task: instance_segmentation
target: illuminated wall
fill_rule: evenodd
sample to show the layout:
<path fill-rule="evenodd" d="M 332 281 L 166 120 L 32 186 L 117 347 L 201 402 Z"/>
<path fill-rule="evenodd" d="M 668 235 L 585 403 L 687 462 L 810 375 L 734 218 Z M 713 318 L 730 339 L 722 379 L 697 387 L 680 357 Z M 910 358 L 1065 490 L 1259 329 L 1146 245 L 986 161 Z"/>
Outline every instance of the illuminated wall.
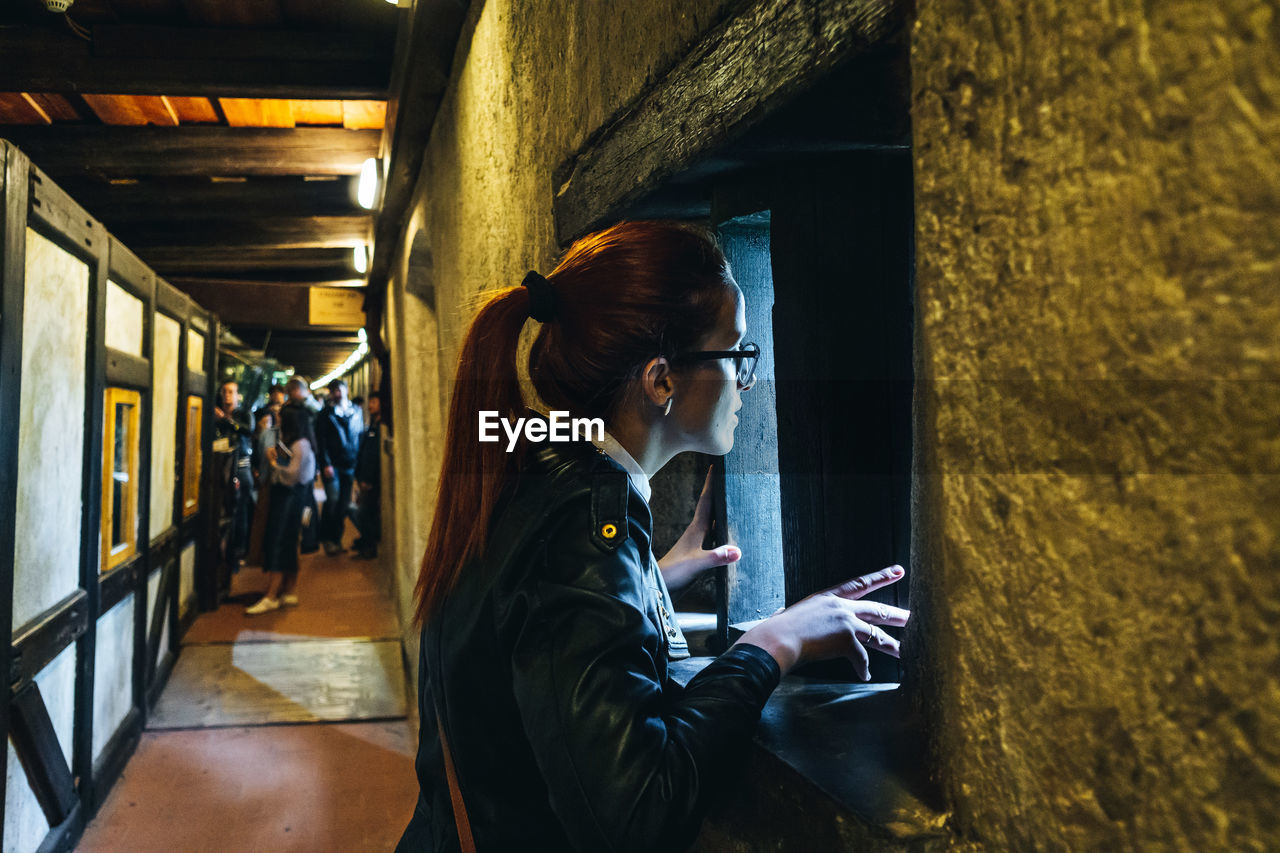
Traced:
<path fill-rule="evenodd" d="M 927 528 L 916 589 L 921 672 L 937 727 L 940 770 L 960 833 L 993 849 L 1086 850 L 1150 849 L 1259 850 L 1279 847 L 1280 753 L 1280 476 L 1276 427 L 1280 404 L 1280 302 L 1276 297 L 1276 248 L 1280 243 L 1280 69 L 1274 8 L 1250 2 L 1077 4 L 971 3 L 920 3 L 912 59 L 925 476 L 920 508 Z"/>

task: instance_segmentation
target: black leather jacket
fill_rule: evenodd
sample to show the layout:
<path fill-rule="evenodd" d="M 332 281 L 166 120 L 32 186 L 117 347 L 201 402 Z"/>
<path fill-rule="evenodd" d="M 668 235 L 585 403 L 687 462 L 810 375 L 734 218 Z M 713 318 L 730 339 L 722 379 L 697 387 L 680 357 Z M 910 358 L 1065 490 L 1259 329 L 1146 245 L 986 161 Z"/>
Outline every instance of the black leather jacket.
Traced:
<path fill-rule="evenodd" d="M 652 522 L 648 507 L 617 463 L 590 444 L 546 444 L 532 453 L 517 483 L 498 503 L 484 558 L 468 566 L 441 611 L 423 626 L 420 662 L 420 744 L 416 764 L 421 797 L 398 851 L 457 851 L 459 845 L 437 729 L 438 703 L 478 851 L 678 851 L 692 843 L 712 795 L 723 790 L 747 749 L 762 707 L 780 679 L 776 661 L 759 647 L 739 644 L 711 663 L 683 689 L 668 677 L 664 633 L 644 581 Z"/>

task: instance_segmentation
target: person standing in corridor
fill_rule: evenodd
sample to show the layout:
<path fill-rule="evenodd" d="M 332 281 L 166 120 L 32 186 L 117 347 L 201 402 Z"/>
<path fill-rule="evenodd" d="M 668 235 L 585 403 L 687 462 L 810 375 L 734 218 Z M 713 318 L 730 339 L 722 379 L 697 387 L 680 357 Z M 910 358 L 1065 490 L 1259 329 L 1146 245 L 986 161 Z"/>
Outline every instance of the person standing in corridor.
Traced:
<path fill-rule="evenodd" d="M 356 481 L 359 489 L 355 522 L 360 535 L 353 545 L 362 559 L 376 558 L 381 529 L 380 500 L 380 394 L 375 390 L 368 395 L 367 406 L 369 419 L 367 428 L 362 437 L 355 472 Z"/>
<path fill-rule="evenodd" d="M 317 461 L 325 486 L 326 498 L 320 525 L 320 539 L 326 553 L 332 556 L 345 550 L 342 541 L 352 490 L 363 425 L 361 413 L 348 399 L 348 386 L 342 379 L 330 381 L 328 401 L 316 418 L 316 432 L 318 444 Z"/>

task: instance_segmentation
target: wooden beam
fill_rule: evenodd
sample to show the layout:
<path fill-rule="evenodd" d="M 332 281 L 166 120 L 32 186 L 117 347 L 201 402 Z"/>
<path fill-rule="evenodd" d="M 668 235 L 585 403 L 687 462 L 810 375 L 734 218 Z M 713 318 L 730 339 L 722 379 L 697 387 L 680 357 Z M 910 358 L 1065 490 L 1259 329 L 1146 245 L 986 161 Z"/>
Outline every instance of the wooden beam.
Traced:
<path fill-rule="evenodd" d="M 309 270 L 283 270 L 273 276 L 262 275 L 220 276 L 171 276 L 165 279 L 178 288 L 185 288 L 189 285 L 231 286 L 286 287 L 298 288 L 313 287 L 343 287 L 363 289 L 367 283 L 352 270 L 339 270 L 337 275 L 326 277 Z"/>
<path fill-rule="evenodd" d="M 417 0 L 410 9 L 401 10 L 402 17 L 383 133 L 383 149 L 389 157 L 385 192 L 375 228 L 374 250 L 370 263 L 372 305 L 367 306 L 373 338 L 371 345 L 375 352 L 381 352 L 380 322 L 382 298 L 420 172 L 427 141 L 452 67 L 455 50 L 469 6 L 468 0 Z"/>
<path fill-rule="evenodd" d="M 93 43 L 44 27 L 0 27 L 0 53 L 6 60 L 0 67 L 0 91 L 159 95 L 376 100 L 385 98 L 390 78 L 391 38 L 380 34 L 234 30 L 114 26 L 95 26 Z"/>
<path fill-rule="evenodd" d="M 268 326 L 274 329 L 312 329 L 309 317 L 310 288 L 293 285 L 271 285 L 187 279 L 174 283 L 203 307 L 218 315 L 221 322 L 232 327 L 257 327 Z M 355 346 L 343 340 L 320 343 L 321 348 L 327 347 L 343 351 L 336 361 L 340 363 Z"/>
<path fill-rule="evenodd" d="M 342 177 L 334 180 L 304 181 L 297 178 L 262 178 L 236 182 L 213 182 L 203 179 L 159 179 L 122 184 L 97 181 L 80 181 L 62 184 L 65 190 L 92 215 L 114 230 L 122 223 L 173 218 L 197 213 L 202 217 L 212 219 L 238 218 L 250 211 L 255 218 L 364 215 L 355 198 L 355 180 Z"/>
<path fill-rule="evenodd" d="M 348 249 L 294 249 L 246 248 L 231 254 L 219 247 L 194 250 L 154 247 L 137 253 L 151 268 L 162 276 L 178 275 L 273 280 L 280 276 L 283 281 L 300 281 L 313 274 L 320 278 L 343 279 L 355 275 L 352 260 L 352 252 Z"/>
<path fill-rule="evenodd" d="M 302 176 L 357 175 L 365 159 L 377 156 L 380 142 L 379 131 L 332 128 L 125 127 L 39 126 L 6 128 L 4 134 L 38 166 L 61 183 L 84 178 L 102 179 L 153 176 Z"/>
<path fill-rule="evenodd" d="M 177 249 L 221 247 L 238 251 L 242 248 L 351 248 L 368 244 L 371 234 L 371 215 L 338 217 L 258 218 L 216 220 L 193 218 L 127 223 L 114 231 L 120 239 L 140 253 L 151 247 Z"/>
<path fill-rule="evenodd" d="M 831 0 L 819 4 L 806 0 L 756 0 L 712 30 L 656 84 L 640 94 L 580 150 L 557 169 L 554 179 L 556 231 L 561 243 L 566 243 L 616 217 L 622 207 L 646 195 L 668 178 L 687 169 L 735 139 L 848 60 L 895 31 L 902 23 L 902 5 L 892 0 Z"/>

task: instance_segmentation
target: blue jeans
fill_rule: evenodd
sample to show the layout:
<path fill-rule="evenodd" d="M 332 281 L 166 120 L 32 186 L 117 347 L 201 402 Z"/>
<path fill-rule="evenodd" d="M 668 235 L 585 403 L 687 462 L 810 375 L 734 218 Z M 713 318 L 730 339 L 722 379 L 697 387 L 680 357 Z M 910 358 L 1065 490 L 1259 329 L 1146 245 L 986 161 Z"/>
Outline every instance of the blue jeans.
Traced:
<path fill-rule="evenodd" d="M 325 479 L 326 499 L 323 510 L 320 529 L 320 539 L 340 545 L 343 537 L 345 523 L 348 513 L 354 477 L 354 471 L 334 468 L 334 478 Z"/>

